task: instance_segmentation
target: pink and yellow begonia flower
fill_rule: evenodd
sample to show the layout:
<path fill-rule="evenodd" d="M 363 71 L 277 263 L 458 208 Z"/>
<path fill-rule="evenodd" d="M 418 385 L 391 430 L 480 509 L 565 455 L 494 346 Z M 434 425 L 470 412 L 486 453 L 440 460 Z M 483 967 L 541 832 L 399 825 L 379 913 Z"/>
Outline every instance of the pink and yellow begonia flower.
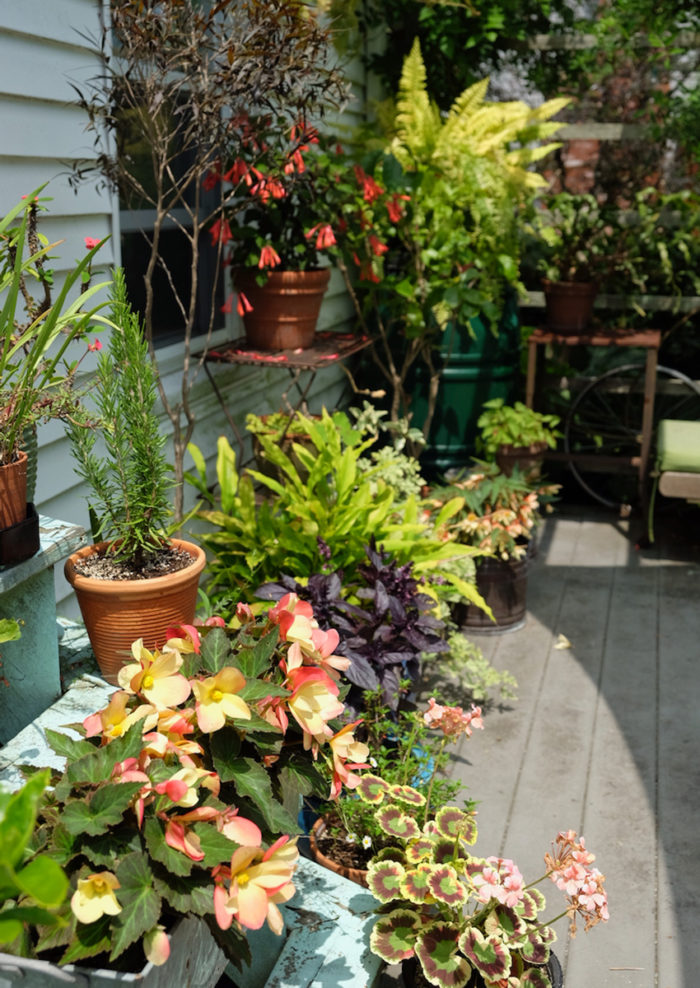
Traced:
<path fill-rule="evenodd" d="M 350 789 L 354 788 L 359 784 L 360 776 L 354 774 L 354 770 L 365 769 L 369 767 L 366 761 L 369 754 L 369 749 L 368 745 L 355 739 L 354 730 L 362 720 L 358 720 L 345 726 L 329 739 L 333 762 L 333 776 L 331 785 L 330 798 L 334 799 L 341 793 L 343 785 Z"/>
<path fill-rule="evenodd" d="M 252 821 L 239 815 L 238 808 L 228 807 L 218 815 L 216 822 L 217 829 L 229 839 L 240 845 L 251 846 L 260 846 L 262 839 L 261 829 Z"/>
<path fill-rule="evenodd" d="M 144 935 L 142 943 L 145 956 L 147 960 L 155 966 L 161 966 L 169 959 L 170 953 L 170 942 L 163 925 L 157 925 Z"/>
<path fill-rule="evenodd" d="M 102 743 L 105 744 L 114 739 L 120 737 L 134 724 L 140 720 L 144 720 L 144 730 L 149 730 L 157 721 L 157 713 L 154 707 L 149 704 L 140 705 L 134 710 L 127 713 L 127 705 L 131 695 L 123 690 L 113 693 L 106 708 L 87 717 L 83 722 L 87 738 L 102 734 Z"/>
<path fill-rule="evenodd" d="M 166 753 L 175 754 L 179 759 L 183 754 L 192 755 L 203 755 L 203 748 L 199 743 L 185 736 L 194 733 L 194 726 L 195 712 L 194 708 L 186 708 L 182 710 L 173 710 L 167 709 L 158 711 L 157 727 L 155 731 L 144 735 L 144 751 L 156 757 L 164 757 Z"/>
<path fill-rule="evenodd" d="M 175 850 L 179 851 L 194 861 L 201 861 L 205 856 L 198 836 L 189 829 L 189 825 L 196 822 L 213 820 L 219 817 L 219 811 L 212 807 L 199 806 L 187 813 L 174 816 L 161 815 L 165 822 L 165 842 Z"/>
<path fill-rule="evenodd" d="M 215 676 L 192 682 L 192 690 L 196 699 L 196 715 L 199 728 L 209 734 L 224 727 L 227 718 L 250 719 L 252 715 L 247 704 L 237 694 L 245 685 L 245 679 L 240 671 L 232 667 L 224 667 Z"/>
<path fill-rule="evenodd" d="M 289 670 L 284 685 L 293 691 L 287 701 L 287 706 L 304 733 L 304 747 L 307 749 L 328 739 L 333 733 L 326 722 L 340 716 L 344 709 L 344 704 L 338 700 L 339 686 L 321 669 L 314 667 L 302 667 Z"/>
<path fill-rule="evenodd" d="M 165 794 L 176 805 L 184 807 L 191 807 L 196 805 L 199 799 L 197 790 L 200 786 L 209 789 L 215 797 L 219 794 L 220 786 L 220 780 L 217 774 L 197 767 L 193 765 L 188 765 L 175 772 L 170 778 L 155 786 L 154 791 L 159 794 Z"/>
<path fill-rule="evenodd" d="M 129 692 L 142 695 L 158 710 L 180 705 L 186 701 L 191 692 L 190 683 L 179 671 L 183 661 L 179 653 L 175 651 L 159 652 L 152 653 L 144 647 L 143 640 L 139 639 L 132 644 L 132 653 L 137 662 L 128 664 L 122 667 L 118 674 L 119 685 Z"/>
<path fill-rule="evenodd" d="M 249 929 L 260 929 L 266 920 L 274 933 L 281 933 L 283 922 L 277 904 L 288 900 L 295 891 L 292 879 L 298 858 L 296 840 L 283 835 L 265 853 L 258 847 L 239 847 L 233 854 L 228 875 L 230 882 L 228 889 L 215 877 L 214 905 L 217 922 L 222 929 L 229 929 L 234 916 L 240 925 Z"/>
<path fill-rule="evenodd" d="M 79 922 L 86 924 L 93 923 L 104 915 L 117 915 L 122 909 L 115 895 L 115 890 L 120 888 L 120 884 L 115 875 L 108 871 L 91 874 L 86 878 L 78 880 L 76 890 L 71 899 L 71 910 Z"/>
<path fill-rule="evenodd" d="M 195 626 L 187 624 L 167 628 L 165 635 L 166 642 L 163 648 L 164 651 L 176 651 L 182 654 L 200 653 L 201 649 L 201 641 L 199 633 Z"/>

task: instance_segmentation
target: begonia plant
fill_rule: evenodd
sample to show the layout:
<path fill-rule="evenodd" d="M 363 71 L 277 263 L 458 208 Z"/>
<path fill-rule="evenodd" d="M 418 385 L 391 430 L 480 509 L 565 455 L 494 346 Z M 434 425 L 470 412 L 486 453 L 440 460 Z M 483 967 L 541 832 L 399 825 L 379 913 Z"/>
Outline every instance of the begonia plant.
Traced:
<path fill-rule="evenodd" d="M 203 917 L 229 958 L 237 964 L 249 956 L 243 931 L 268 925 L 278 934 L 284 925 L 278 906 L 293 895 L 299 794 L 330 796 L 356 781 L 351 771 L 364 765 L 367 747 L 359 741 L 350 745 L 359 762 L 347 762 L 352 729 L 332 723 L 344 712 L 339 674 L 348 662 L 334 654 L 338 633 L 319 629 L 309 605 L 288 594 L 260 621 L 242 604 L 230 628 L 217 618 L 207 628 L 175 627 L 163 648 L 151 651 L 137 640 L 107 707 L 87 717 L 79 727 L 80 739 L 48 730 L 49 744 L 68 761 L 64 773 L 53 772 L 32 839 L 32 851 L 59 863 L 70 879 L 69 899 L 57 915 L 64 924 L 52 929 L 34 927 L 31 940 L 7 945 L 6 949 L 65 962 L 88 961 L 120 969 L 143 965 L 143 954 L 156 965 L 167 961 L 170 931 L 179 916 Z M 318 768 L 327 761 L 328 775 Z"/>
<path fill-rule="evenodd" d="M 584 917 L 586 931 L 609 916 L 603 875 L 593 864 L 595 856 L 587 850 L 584 838 L 571 831 L 560 832 L 545 859 L 545 874 L 527 885 L 514 861 L 497 856 L 481 857 L 469 853 L 477 838 L 474 806 L 436 805 L 415 787 L 393 785 L 378 776 L 364 775 L 356 790 L 360 798 L 377 807 L 374 819 L 395 844 L 378 852 L 368 866 L 368 887 L 381 904 L 381 915 L 371 932 L 370 948 L 388 963 L 399 963 L 415 957 L 429 983 L 444 988 L 463 988 L 477 972 L 486 988 L 550 988 L 550 949 L 557 936 L 551 924 L 568 914 L 571 934 L 575 935 L 577 914 Z M 443 729 L 446 738 L 457 736 L 478 724 L 462 711 L 432 702 L 424 717 L 431 726 Z M 545 922 L 541 917 L 547 903 L 538 885 L 549 877 L 568 898 L 562 913 Z"/>

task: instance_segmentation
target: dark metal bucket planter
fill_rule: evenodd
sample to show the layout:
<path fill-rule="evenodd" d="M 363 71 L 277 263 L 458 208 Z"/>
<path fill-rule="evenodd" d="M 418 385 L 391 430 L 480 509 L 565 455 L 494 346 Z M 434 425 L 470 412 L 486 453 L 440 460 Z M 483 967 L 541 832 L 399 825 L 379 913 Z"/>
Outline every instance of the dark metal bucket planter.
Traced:
<path fill-rule="evenodd" d="M 526 609 L 527 578 L 531 555 L 530 550 L 522 560 L 505 560 L 494 558 L 485 558 L 477 564 L 476 577 L 477 589 L 491 609 L 495 619 L 495 624 L 484 611 L 474 605 L 468 604 L 456 604 L 453 610 L 454 619 L 461 627 L 477 630 L 486 633 L 497 633 L 517 630 L 525 625 Z"/>
<path fill-rule="evenodd" d="M 544 279 L 543 284 L 545 297 L 547 326 L 551 330 L 564 333 L 568 332 L 575 333 L 583 331 L 589 324 L 593 310 L 594 301 L 597 294 L 597 284 L 587 282 L 551 282 Z"/>
<path fill-rule="evenodd" d="M 26 517 L 7 528 L 0 529 L 0 565 L 14 565 L 27 559 L 36 554 L 40 547 L 40 538 L 39 519 L 34 503 L 26 503 Z"/>

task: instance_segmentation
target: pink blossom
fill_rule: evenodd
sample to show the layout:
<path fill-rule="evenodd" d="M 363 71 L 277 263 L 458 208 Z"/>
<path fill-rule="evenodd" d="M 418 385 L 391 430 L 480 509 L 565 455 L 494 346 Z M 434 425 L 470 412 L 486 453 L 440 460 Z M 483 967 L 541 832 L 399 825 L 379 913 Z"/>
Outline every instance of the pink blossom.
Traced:
<path fill-rule="evenodd" d="M 96 238 L 90 237 L 85 237 L 84 240 L 85 246 L 87 250 L 91 250 L 98 246 L 100 240 Z"/>
<path fill-rule="evenodd" d="M 471 711 L 466 713 L 459 707 L 440 706 L 433 697 L 430 697 L 428 708 L 423 715 L 426 725 L 433 728 L 441 729 L 446 736 L 455 738 L 463 733 L 470 737 L 473 729 L 483 729 L 483 723 L 481 717 L 481 708 L 473 705 Z"/>
<path fill-rule="evenodd" d="M 94 352 L 100 351 L 102 348 L 102 344 L 98 339 L 93 342 L 88 344 L 88 350 Z"/>

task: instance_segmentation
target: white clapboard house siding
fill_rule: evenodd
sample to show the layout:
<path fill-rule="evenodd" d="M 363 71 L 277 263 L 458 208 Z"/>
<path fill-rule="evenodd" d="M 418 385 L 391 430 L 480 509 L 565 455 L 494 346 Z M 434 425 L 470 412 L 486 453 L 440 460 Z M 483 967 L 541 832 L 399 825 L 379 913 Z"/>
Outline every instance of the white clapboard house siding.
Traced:
<path fill-rule="evenodd" d="M 111 238 L 99 254 L 100 267 L 107 269 L 120 262 L 118 204 L 108 191 L 85 182 L 76 193 L 67 182 L 73 161 L 88 159 L 93 155 L 91 136 L 85 132 L 85 114 L 74 105 L 71 83 L 82 84 L 99 68 L 86 38 L 98 36 L 102 0 L 0 0 L 0 209 L 5 213 L 20 197 L 48 181 L 44 194 L 53 197 L 40 229 L 52 240 L 63 240 L 53 263 L 57 284 L 85 250 L 84 237 Z M 39 461 L 36 502 L 40 513 L 89 527 L 84 491 L 73 470 L 71 454 L 61 423 L 52 422 L 39 429 Z M 280 407 L 279 397 L 291 382 L 287 371 L 271 368 L 217 366 L 212 370 L 233 418 L 243 433 L 246 412 L 267 413 Z M 194 440 L 206 455 L 213 478 L 217 436 L 225 433 L 236 446 L 236 440 L 203 370 L 191 394 L 197 422 Z M 346 331 L 353 327 L 353 312 L 338 271 L 334 271 L 319 322 L 319 328 Z M 335 407 L 347 391 L 347 379 L 341 367 L 324 368 L 316 377 L 308 402 L 312 411 Z M 159 350 L 159 364 L 167 392 L 177 394 L 180 385 L 181 345 L 174 343 Z M 351 124 L 362 118 L 365 95 L 363 74 L 358 62 L 350 72 L 357 93 L 344 118 Z M 78 616 L 77 606 L 58 565 L 56 575 L 57 613 L 71 617 Z M 240 321 L 235 313 L 227 318 L 227 327 L 214 335 L 213 344 L 220 344 L 241 334 Z M 169 436 L 172 425 L 164 414 L 160 422 L 163 433 Z M 95 367 L 92 353 L 81 367 Z"/>

